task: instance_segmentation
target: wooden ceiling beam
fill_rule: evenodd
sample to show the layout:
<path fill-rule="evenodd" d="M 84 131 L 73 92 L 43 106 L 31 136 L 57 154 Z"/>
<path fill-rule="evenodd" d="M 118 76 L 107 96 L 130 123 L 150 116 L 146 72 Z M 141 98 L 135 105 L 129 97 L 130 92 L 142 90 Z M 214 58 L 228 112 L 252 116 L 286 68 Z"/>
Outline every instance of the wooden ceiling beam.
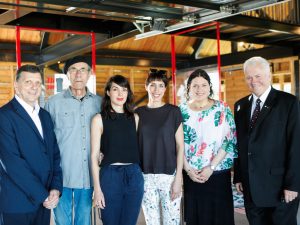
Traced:
<path fill-rule="evenodd" d="M 277 46 L 281 46 L 292 47 L 290 48 L 296 47 L 300 44 L 296 43 L 290 41 L 290 42 L 283 40 L 275 40 L 276 37 L 256 37 L 251 35 L 247 36 L 238 37 L 238 35 L 235 35 L 235 32 L 231 33 L 220 33 L 220 36 L 221 40 L 250 43 L 259 44 L 267 44 L 265 43 L 271 44 Z M 215 34 L 210 31 L 201 31 L 197 32 L 194 32 L 190 34 L 186 34 L 185 36 L 186 36 L 211 39 L 216 39 L 216 38 Z M 295 38 L 295 36 L 292 37 Z M 274 39 L 274 41 L 271 40 Z M 291 37 L 290 40 L 292 39 Z"/>
<path fill-rule="evenodd" d="M 150 52 L 135 51 L 125 50 L 105 49 L 104 49 L 98 49 L 96 52 L 97 57 L 105 57 L 124 58 L 134 58 L 151 60 L 152 59 L 169 60 L 170 62 L 171 58 L 171 54 L 170 53 Z M 188 60 L 190 56 L 185 54 L 176 54 L 176 58 L 179 62 L 180 61 Z"/>
<path fill-rule="evenodd" d="M 211 3 L 207 1 L 191 0 L 160 0 L 156 0 L 154 1 L 167 3 L 174 4 L 178 4 L 180 5 L 193 7 L 202 8 L 208 9 L 215 10 L 219 11 L 220 9 L 220 5 L 223 5 L 221 4 Z"/>
<path fill-rule="evenodd" d="M 256 55 L 258 55 L 267 59 L 272 59 L 288 57 L 297 55 L 297 52 L 290 48 L 276 47 L 267 47 L 265 48 L 245 51 L 221 55 L 221 66 L 227 66 L 239 64 L 243 64 L 246 60 Z M 190 68 L 201 67 L 205 68 L 206 67 L 217 67 L 217 56 L 213 56 L 211 57 L 207 57 L 195 60 L 192 61 L 192 60 L 184 62 L 178 63 L 177 68 L 179 70 L 184 70 Z"/>
<path fill-rule="evenodd" d="M 57 62 L 58 61 L 63 61 L 68 59 L 77 55 L 81 55 L 86 53 L 91 52 L 92 45 L 90 36 L 84 35 L 74 35 L 69 38 L 62 41 L 54 45 L 50 46 L 46 48 L 41 51 L 41 54 L 37 62 L 37 65 L 41 66 L 42 65 L 50 65 Z M 96 34 L 96 43 L 102 42 L 108 38 L 108 36 L 104 34 Z"/>
<path fill-rule="evenodd" d="M 248 27 L 251 28 L 267 30 L 273 32 L 271 31 L 276 31 L 280 32 L 293 34 L 300 35 L 300 30 L 298 25 L 289 24 L 280 22 L 263 19 L 247 16 L 241 15 L 238 15 L 227 18 L 225 18 L 218 21 L 223 22 L 225 22 L 229 24 L 234 24 L 240 26 Z"/>
<path fill-rule="evenodd" d="M 160 6 L 155 6 L 143 3 L 117 0 L 111 1 L 71 1 L 73 2 L 62 0 L 25 0 L 31 2 L 38 2 L 48 4 L 70 7 L 70 6 L 79 8 L 104 11 L 111 12 L 131 14 L 141 16 L 148 16 L 156 18 L 172 19 L 176 19 L 180 20 L 182 17 L 182 10 L 170 7 Z"/>

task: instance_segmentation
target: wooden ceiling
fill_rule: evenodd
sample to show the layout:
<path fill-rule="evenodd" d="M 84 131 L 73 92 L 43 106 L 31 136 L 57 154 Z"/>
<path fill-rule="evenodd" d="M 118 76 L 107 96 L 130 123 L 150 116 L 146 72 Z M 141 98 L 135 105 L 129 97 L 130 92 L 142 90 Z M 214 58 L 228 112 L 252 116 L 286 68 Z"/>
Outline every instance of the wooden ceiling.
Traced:
<path fill-rule="evenodd" d="M 178 0 L 165 0 L 145 1 L 139 0 L 93 1 L 81 0 L 67 1 L 61 0 L 19 1 L 8 0 L 0 2 L 0 42 L 2 47 L 0 51 L 1 61 L 12 61 L 16 58 L 13 52 L 15 39 L 15 25 L 34 28 L 34 27 L 59 30 L 93 31 L 97 34 L 97 62 L 109 64 L 120 64 L 136 66 L 137 60 L 142 58 L 149 61 L 149 65 L 156 66 L 170 66 L 170 34 L 212 21 L 220 21 L 221 43 L 221 54 L 239 53 L 267 48 L 286 48 L 290 54 L 296 54 L 300 48 L 300 27 L 299 2 L 295 0 L 286 1 L 224 0 L 217 1 L 201 0 L 188 1 Z M 75 54 L 91 54 L 87 49 L 90 45 L 89 38 L 65 32 L 38 31 L 21 29 L 21 47 L 24 59 L 35 61 L 38 65 L 51 65 L 59 59 L 65 60 Z M 183 36 L 176 36 L 176 53 L 178 57 L 178 64 L 193 61 L 193 63 L 200 62 L 205 58 L 215 56 L 217 51 L 215 26 L 191 32 Z M 137 40 L 135 36 L 142 33 L 147 34 L 156 31 L 161 34 Z"/>

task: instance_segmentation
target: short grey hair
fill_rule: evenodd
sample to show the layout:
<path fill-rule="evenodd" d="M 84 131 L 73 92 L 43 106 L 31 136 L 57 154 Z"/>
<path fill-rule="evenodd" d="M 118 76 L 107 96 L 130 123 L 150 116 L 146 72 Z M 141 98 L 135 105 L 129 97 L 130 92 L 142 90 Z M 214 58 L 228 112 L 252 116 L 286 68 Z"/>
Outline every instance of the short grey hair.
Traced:
<path fill-rule="evenodd" d="M 259 56 L 254 56 L 256 57 L 252 57 L 245 61 L 243 67 L 244 72 L 246 75 L 246 72 L 247 68 L 251 66 L 260 65 L 262 68 L 266 73 L 266 74 L 271 75 L 271 71 L 269 62 L 264 58 Z"/>

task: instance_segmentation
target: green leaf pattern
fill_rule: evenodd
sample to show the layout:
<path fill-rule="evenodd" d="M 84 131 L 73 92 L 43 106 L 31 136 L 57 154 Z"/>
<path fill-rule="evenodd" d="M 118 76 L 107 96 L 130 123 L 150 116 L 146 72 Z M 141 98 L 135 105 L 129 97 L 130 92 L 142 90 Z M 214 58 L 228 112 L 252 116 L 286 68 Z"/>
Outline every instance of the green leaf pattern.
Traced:
<path fill-rule="evenodd" d="M 184 137 L 184 141 L 186 144 L 190 144 L 191 142 L 195 142 L 197 137 L 196 131 L 192 128 L 189 126 L 185 124 L 183 125 Z"/>
<path fill-rule="evenodd" d="M 193 168 L 200 169 L 208 165 L 212 159 L 218 152 L 220 148 L 223 148 L 228 154 L 219 164 L 216 169 L 218 170 L 222 170 L 231 168 L 233 164 L 233 158 L 237 158 L 236 139 L 236 130 L 232 112 L 226 103 L 216 100 L 214 105 L 209 109 L 198 112 L 195 112 L 189 109 L 186 103 L 180 105 L 181 112 L 184 120 L 183 125 L 184 132 L 185 152 L 186 159 Z M 201 151 L 198 150 L 202 147 Z"/>

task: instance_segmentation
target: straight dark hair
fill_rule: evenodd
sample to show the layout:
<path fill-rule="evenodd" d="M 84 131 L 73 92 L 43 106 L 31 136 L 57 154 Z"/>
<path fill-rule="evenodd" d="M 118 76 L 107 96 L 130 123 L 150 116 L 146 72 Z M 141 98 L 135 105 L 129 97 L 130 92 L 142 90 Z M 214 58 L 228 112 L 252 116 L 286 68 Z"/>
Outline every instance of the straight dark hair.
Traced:
<path fill-rule="evenodd" d="M 124 76 L 120 75 L 115 75 L 111 77 L 110 77 L 106 84 L 104 91 L 104 97 L 102 101 L 101 110 L 101 115 L 106 119 L 113 119 L 116 117 L 112 114 L 117 112 L 112 108 L 110 98 L 107 93 L 111 89 L 112 85 L 112 83 L 114 83 L 124 88 L 127 88 L 128 92 L 128 95 L 125 103 L 123 107 L 125 113 L 128 119 L 133 117 L 133 94 L 128 81 Z"/>

